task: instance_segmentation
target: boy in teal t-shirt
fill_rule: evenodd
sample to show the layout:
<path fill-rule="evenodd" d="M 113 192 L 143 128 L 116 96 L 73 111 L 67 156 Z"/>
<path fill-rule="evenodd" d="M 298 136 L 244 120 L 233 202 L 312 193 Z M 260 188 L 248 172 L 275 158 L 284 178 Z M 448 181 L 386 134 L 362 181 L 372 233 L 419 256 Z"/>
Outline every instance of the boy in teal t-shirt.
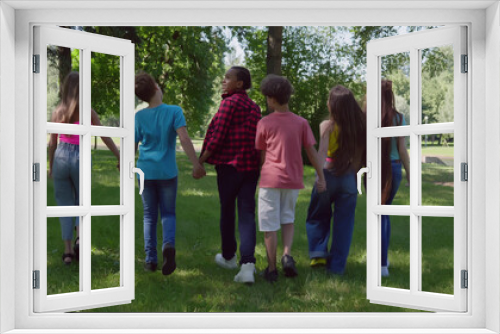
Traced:
<path fill-rule="evenodd" d="M 194 148 L 186 128 L 186 122 L 182 110 L 179 106 L 167 105 L 162 102 L 163 93 L 153 78 L 147 72 L 136 75 L 135 82 L 135 93 L 138 98 L 148 103 L 148 107 L 137 112 L 135 116 L 135 135 L 136 151 L 139 147 L 139 157 L 136 165 L 144 172 L 144 188 L 142 196 L 144 211 L 144 235 L 146 259 L 144 267 L 146 271 L 155 271 L 157 267 L 157 246 L 156 227 L 159 210 L 161 214 L 163 236 L 162 251 L 163 258 L 162 271 L 163 275 L 169 275 L 176 269 L 175 252 L 176 215 L 175 210 L 177 187 L 176 140 L 177 134 L 184 151 L 193 165 L 193 177 L 199 178 L 205 175 L 205 171 L 198 161 Z"/>

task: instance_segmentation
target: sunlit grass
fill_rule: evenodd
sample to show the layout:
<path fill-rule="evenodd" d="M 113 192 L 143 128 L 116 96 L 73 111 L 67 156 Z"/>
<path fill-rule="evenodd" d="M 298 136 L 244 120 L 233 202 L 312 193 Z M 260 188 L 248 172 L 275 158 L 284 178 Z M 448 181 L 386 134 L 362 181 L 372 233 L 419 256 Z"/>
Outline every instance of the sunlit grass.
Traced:
<path fill-rule="evenodd" d="M 254 286 L 243 286 L 232 282 L 237 270 L 224 270 L 215 265 L 213 258 L 220 249 L 219 218 L 219 203 L 215 172 L 212 166 L 206 165 L 208 176 L 200 180 L 192 180 L 190 163 L 183 153 L 178 153 L 179 177 L 177 204 L 177 232 L 176 236 L 177 270 L 171 276 L 163 276 L 160 270 L 154 273 L 144 272 L 143 209 L 136 183 L 135 207 L 135 278 L 136 288 L 135 299 L 130 304 L 91 310 L 91 312 L 414 312 L 412 310 L 372 304 L 366 298 L 366 195 L 358 196 L 355 229 L 345 275 L 341 277 L 332 277 L 321 268 L 314 269 L 309 266 L 308 247 L 305 222 L 315 171 L 309 166 L 305 166 L 305 189 L 301 190 L 296 208 L 295 234 L 293 252 L 299 273 L 295 279 L 287 279 L 280 273 L 278 284 L 270 285 L 257 274 Z M 432 218 L 427 224 L 432 224 L 431 229 L 424 228 L 423 290 L 453 293 L 453 277 L 448 274 L 453 268 L 453 250 L 452 230 L 449 223 L 440 223 L 440 218 Z M 119 286 L 119 237 L 116 226 L 117 222 L 105 217 L 92 217 L 92 256 L 92 289 Z M 58 221 L 54 219 L 49 230 L 48 267 L 49 294 L 79 291 L 78 265 L 65 266 L 61 259 L 63 248 Z M 390 252 L 390 277 L 383 280 L 383 285 L 405 288 L 409 287 L 409 229 L 395 217 Z M 92 164 L 100 168 L 92 182 L 97 184 L 96 203 L 112 203 L 116 200 L 119 177 L 114 185 L 111 180 L 117 175 L 115 159 L 109 151 L 103 150 L 94 155 Z M 433 184 L 440 180 L 440 170 L 447 173 L 444 167 L 424 164 L 423 179 L 428 181 L 424 187 L 434 203 L 442 203 L 443 193 L 447 199 L 454 189 Z M 255 256 L 257 271 L 261 272 L 267 265 L 266 254 L 262 233 L 258 232 Z M 403 181 L 394 204 L 401 204 L 409 198 L 409 189 Z M 53 201 L 53 188 L 49 179 L 48 190 L 48 201 Z M 158 244 L 161 245 L 161 223 L 158 229 Z M 278 254 L 282 251 L 279 245 Z M 161 267 L 161 252 L 159 258 Z"/>

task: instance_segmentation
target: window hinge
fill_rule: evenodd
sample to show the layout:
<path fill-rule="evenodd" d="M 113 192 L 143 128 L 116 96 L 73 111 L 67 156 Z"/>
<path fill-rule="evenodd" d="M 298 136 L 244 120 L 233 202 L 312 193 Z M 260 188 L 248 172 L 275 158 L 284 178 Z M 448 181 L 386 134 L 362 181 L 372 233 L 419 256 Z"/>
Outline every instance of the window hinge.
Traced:
<path fill-rule="evenodd" d="M 34 54 L 33 57 L 33 73 L 40 73 L 40 55 L 38 54 Z"/>
<path fill-rule="evenodd" d="M 468 287 L 468 271 L 466 270 L 462 270 L 461 273 L 461 288 L 463 289 L 467 289 Z"/>
<path fill-rule="evenodd" d="M 38 182 L 40 181 L 40 164 L 38 163 L 34 163 L 33 166 L 33 181 Z"/>
<path fill-rule="evenodd" d="M 40 289 L 40 271 L 38 270 L 34 270 L 33 273 L 33 289 Z"/>
<path fill-rule="evenodd" d="M 468 73 L 468 55 L 461 55 L 461 73 Z"/>
<path fill-rule="evenodd" d="M 468 164 L 466 163 L 461 163 L 461 181 L 468 181 Z"/>

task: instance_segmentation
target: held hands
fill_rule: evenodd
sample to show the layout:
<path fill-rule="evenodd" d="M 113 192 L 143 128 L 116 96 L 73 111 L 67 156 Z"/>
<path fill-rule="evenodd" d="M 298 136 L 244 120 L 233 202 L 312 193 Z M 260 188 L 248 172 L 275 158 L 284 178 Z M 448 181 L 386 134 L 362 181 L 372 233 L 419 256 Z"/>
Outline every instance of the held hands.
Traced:
<path fill-rule="evenodd" d="M 326 181 L 324 179 L 322 180 L 318 178 L 317 178 L 316 182 L 316 186 L 318 193 L 322 193 L 322 192 L 326 191 Z"/>
<path fill-rule="evenodd" d="M 193 167 L 193 170 L 192 175 L 194 179 L 200 179 L 205 176 L 206 176 L 206 172 L 202 164 L 197 164 L 197 165 Z"/>

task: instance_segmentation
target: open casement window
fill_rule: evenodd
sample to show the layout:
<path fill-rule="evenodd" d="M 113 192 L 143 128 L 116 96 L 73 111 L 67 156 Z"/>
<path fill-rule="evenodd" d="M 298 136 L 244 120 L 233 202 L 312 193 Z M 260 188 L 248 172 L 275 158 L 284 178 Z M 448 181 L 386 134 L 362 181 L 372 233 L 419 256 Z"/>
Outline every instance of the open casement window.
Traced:
<path fill-rule="evenodd" d="M 467 227 L 467 131 L 466 120 L 467 98 L 466 27 L 454 26 L 376 40 L 367 44 L 367 159 L 368 171 L 367 180 L 367 297 L 372 303 L 376 303 L 423 310 L 465 312 L 467 308 Z M 384 138 L 391 138 L 391 169 L 398 170 L 403 157 L 397 154 L 406 147 L 409 154 L 410 178 L 408 183 L 404 167 L 399 189 L 391 205 L 385 205 L 382 183 L 383 166 Z M 401 114 L 383 124 L 382 91 L 384 85 L 392 86 L 396 108 Z M 388 233 L 388 225 L 390 236 L 387 268 L 389 276 L 382 270 L 382 233 Z M 447 85 L 446 94 L 437 95 L 437 85 Z M 383 221 L 390 218 L 390 226 Z M 392 183 L 397 179 L 392 172 Z M 431 239 L 440 247 L 432 246 Z M 382 80 L 391 81 L 383 84 Z"/>
<path fill-rule="evenodd" d="M 34 84 L 34 249 L 34 312 L 64 312 L 127 303 L 134 299 L 134 178 L 134 45 L 130 41 L 96 35 L 84 32 L 61 28 L 40 26 L 34 28 L 33 80 Z M 67 109 L 77 111 L 64 122 L 57 118 L 55 110 L 61 99 L 59 91 L 64 78 L 72 70 L 75 81 L 68 90 L 69 96 L 77 96 L 79 107 Z M 75 220 L 79 221 L 79 259 L 74 258 L 71 265 L 64 265 L 61 257 L 65 249 L 60 233 L 67 233 L 74 247 L 76 235 Z M 111 177 L 120 185 L 118 191 L 110 193 L 105 185 L 108 180 L 100 179 L 100 168 L 106 164 L 112 164 L 114 173 Z M 100 270 L 113 271 L 115 280 L 101 281 L 94 278 Z M 51 176 L 49 158 L 51 148 L 50 139 L 58 141 Z M 102 143 L 107 140 L 112 140 L 117 148 L 116 157 Z M 92 115 L 95 103 L 102 107 L 98 110 L 100 126 Z M 107 235 L 103 244 L 95 244 L 95 235 Z M 105 101 L 106 108 L 94 101 L 99 97 Z M 120 254 L 114 257 L 108 254 Z M 104 262 L 108 265 L 100 266 Z"/>

